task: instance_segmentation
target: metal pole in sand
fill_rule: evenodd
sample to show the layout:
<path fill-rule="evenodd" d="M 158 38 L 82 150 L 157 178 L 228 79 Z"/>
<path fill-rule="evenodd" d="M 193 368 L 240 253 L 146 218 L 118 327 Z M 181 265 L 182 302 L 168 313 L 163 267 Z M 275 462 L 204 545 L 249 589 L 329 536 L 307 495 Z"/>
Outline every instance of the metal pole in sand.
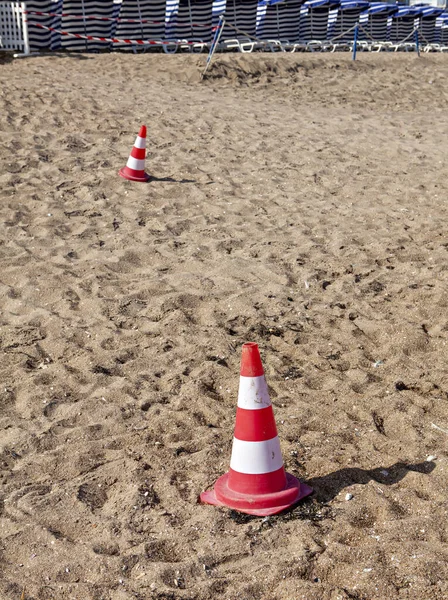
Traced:
<path fill-rule="evenodd" d="M 420 51 L 419 40 L 419 36 L 418 29 L 415 29 L 414 33 L 415 37 L 415 41 L 416 49 L 418 56 L 419 58 L 420 56 Z"/>
<path fill-rule="evenodd" d="M 215 32 L 215 34 L 207 59 L 205 68 L 201 76 L 201 80 L 203 79 L 208 68 L 210 64 L 224 28 L 225 20 L 222 14 L 219 19 L 219 22 Z"/>

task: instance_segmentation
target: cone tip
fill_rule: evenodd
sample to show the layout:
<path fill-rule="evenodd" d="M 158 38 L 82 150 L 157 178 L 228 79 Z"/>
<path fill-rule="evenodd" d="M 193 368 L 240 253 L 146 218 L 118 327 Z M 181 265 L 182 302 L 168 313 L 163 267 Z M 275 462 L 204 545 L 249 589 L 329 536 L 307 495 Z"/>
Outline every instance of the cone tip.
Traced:
<path fill-rule="evenodd" d="M 256 377 L 264 375 L 264 372 L 261 360 L 257 343 L 249 342 L 243 345 L 242 351 L 241 364 L 241 368 L 240 375 L 247 377 Z"/>
<path fill-rule="evenodd" d="M 146 138 L 147 131 L 146 126 L 147 125 L 142 125 L 140 128 L 139 133 L 139 137 L 144 138 Z"/>

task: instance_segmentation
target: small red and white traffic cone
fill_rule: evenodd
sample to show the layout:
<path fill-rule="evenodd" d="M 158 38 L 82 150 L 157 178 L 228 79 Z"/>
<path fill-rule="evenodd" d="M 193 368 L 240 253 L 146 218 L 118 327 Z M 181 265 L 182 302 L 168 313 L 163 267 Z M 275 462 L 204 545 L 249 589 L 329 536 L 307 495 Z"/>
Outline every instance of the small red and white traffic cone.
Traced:
<path fill-rule="evenodd" d="M 228 507 L 244 513 L 260 516 L 267 516 L 276 514 L 296 504 L 299 500 L 312 493 L 312 489 L 291 475 L 285 472 L 275 420 L 257 344 L 248 343 L 243 345 L 237 411 L 233 445 L 229 471 L 218 479 L 213 490 L 204 492 L 199 496 L 202 502 L 209 504 Z"/>
<path fill-rule="evenodd" d="M 133 181 L 145 182 L 149 180 L 150 176 L 145 171 L 146 145 L 146 125 L 141 126 L 141 127 L 126 165 L 119 171 L 119 175 L 124 178 Z"/>

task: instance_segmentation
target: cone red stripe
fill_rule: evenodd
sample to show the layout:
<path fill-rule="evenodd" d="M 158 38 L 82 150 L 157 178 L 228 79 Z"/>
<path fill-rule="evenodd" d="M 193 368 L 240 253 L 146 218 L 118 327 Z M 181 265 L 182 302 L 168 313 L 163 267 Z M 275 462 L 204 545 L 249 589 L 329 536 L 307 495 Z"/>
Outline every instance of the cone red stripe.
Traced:
<path fill-rule="evenodd" d="M 245 343 L 242 349 L 241 368 L 240 375 L 247 377 L 256 377 L 260 376 L 264 374 L 263 366 L 262 365 L 258 347 L 257 343 Z"/>
<path fill-rule="evenodd" d="M 132 177 L 140 178 L 145 176 L 145 171 L 143 170 L 137 170 L 130 168 L 126 166 L 125 168 L 126 174 Z"/>
<path fill-rule="evenodd" d="M 235 471 L 230 467 L 229 472 L 228 485 L 231 490 L 236 491 L 241 494 L 246 494 L 257 495 L 274 493 L 283 490 L 286 486 L 286 475 L 283 465 L 281 468 L 270 473 L 262 474 L 245 474 Z"/>
<path fill-rule="evenodd" d="M 260 516 L 267 516 L 277 514 L 289 508 L 305 497 L 312 493 L 312 489 L 305 484 L 300 483 L 297 479 L 286 472 L 286 487 L 279 492 L 259 495 L 253 494 L 242 494 L 236 491 L 230 490 L 228 486 L 229 472 L 217 479 L 214 490 L 201 493 L 200 500 L 205 503 L 220 506 L 224 506 L 248 514 Z"/>
<path fill-rule="evenodd" d="M 119 175 L 124 178 L 133 181 L 145 182 L 149 181 L 150 177 L 146 172 L 142 171 L 136 171 L 126 166 L 119 170 Z"/>
<path fill-rule="evenodd" d="M 255 442 L 269 440 L 277 436 L 277 430 L 272 407 L 272 406 L 258 410 L 246 410 L 241 408 L 237 408 L 236 420 L 234 436 L 240 440 Z"/>
<path fill-rule="evenodd" d="M 145 148 L 138 148 L 134 146 L 131 152 L 131 156 L 137 159 L 145 159 L 146 155 L 146 151 Z"/>

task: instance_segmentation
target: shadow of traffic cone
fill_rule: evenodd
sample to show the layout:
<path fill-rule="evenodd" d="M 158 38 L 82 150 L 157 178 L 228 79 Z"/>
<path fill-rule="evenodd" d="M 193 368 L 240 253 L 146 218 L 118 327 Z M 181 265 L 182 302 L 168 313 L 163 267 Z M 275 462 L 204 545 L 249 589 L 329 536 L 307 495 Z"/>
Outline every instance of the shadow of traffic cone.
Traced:
<path fill-rule="evenodd" d="M 241 371 L 233 445 L 229 471 L 218 479 L 213 490 L 204 492 L 200 496 L 201 502 L 218 506 L 225 506 L 244 513 L 260 516 L 267 516 L 276 514 L 296 504 L 299 500 L 312 493 L 312 489 L 289 474 L 285 472 L 275 420 L 257 344 L 253 343 L 245 343 L 242 348 Z"/>
<path fill-rule="evenodd" d="M 149 180 L 150 176 L 145 171 L 146 145 L 146 125 L 141 126 L 141 127 L 126 165 L 119 171 L 119 175 L 124 178 L 133 181 L 145 182 Z"/>

